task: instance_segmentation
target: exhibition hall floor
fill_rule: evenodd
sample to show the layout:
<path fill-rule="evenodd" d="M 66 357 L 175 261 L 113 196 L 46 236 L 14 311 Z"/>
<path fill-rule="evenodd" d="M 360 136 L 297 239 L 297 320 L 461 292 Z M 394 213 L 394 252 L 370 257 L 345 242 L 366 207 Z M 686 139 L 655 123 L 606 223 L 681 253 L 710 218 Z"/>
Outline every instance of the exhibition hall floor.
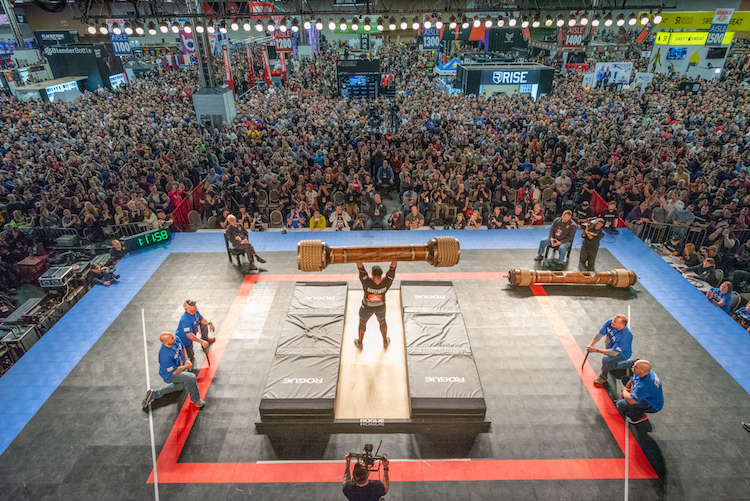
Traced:
<path fill-rule="evenodd" d="M 527 229 L 497 231 L 307 232 L 251 234 L 251 242 L 266 261 L 265 272 L 249 274 L 228 260 L 221 233 L 176 234 L 168 245 L 125 257 L 117 267 L 122 279 L 116 286 L 92 288 L 0 381 L 0 500 L 145 500 L 154 498 L 154 472 L 149 415 L 141 406 L 149 378 L 154 389 L 164 384 L 158 374 L 159 332 L 176 330 L 184 299 L 196 300 L 200 312 L 215 324 L 217 340 L 208 356 L 196 349 L 196 373 L 206 406 L 199 412 L 182 391 L 153 402 L 152 415 L 159 499 L 264 500 L 340 500 L 345 455 L 372 443 L 391 459 L 389 500 L 558 500 L 622 500 L 627 487 L 630 499 L 657 500 L 750 499 L 750 435 L 739 424 L 750 419 L 750 336 L 629 231 L 604 238 L 596 266 L 600 272 L 621 267 L 635 271 L 640 281 L 628 290 L 600 286 L 510 286 L 504 275 L 512 268 L 540 266 L 532 260 L 547 230 Z M 399 291 L 401 280 L 450 281 L 455 289 L 481 382 L 491 427 L 469 443 L 429 433 L 378 433 L 374 427 L 362 427 L 362 433 L 269 436 L 258 433 L 259 407 L 295 282 L 348 282 L 350 296 L 361 297 L 355 265 L 331 265 L 321 273 L 300 273 L 296 266 L 296 245 L 300 239 L 321 239 L 329 245 L 423 244 L 438 235 L 454 235 L 461 243 L 461 262 L 452 268 L 435 268 L 423 262 L 400 262 L 392 291 Z M 663 383 L 666 406 L 645 425 L 626 427 L 606 390 L 593 387 L 602 356 L 593 353 L 582 367 L 586 345 L 606 320 L 629 311 L 635 357 L 648 359 Z M 577 270 L 580 241 L 577 237 L 567 270 Z M 369 342 L 366 350 L 383 350 L 379 342 Z M 356 367 L 347 367 L 347 377 L 357 377 Z"/>

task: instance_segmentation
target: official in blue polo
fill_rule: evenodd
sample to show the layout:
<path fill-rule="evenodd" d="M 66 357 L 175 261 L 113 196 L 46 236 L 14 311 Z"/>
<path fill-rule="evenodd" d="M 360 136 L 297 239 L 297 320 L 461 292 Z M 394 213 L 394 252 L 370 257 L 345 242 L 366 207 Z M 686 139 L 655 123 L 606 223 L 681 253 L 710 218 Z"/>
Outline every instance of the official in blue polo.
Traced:
<path fill-rule="evenodd" d="M 603 354 L 601 370 L 598 378 L 594 381 L 594 385 L 601 387 L 607 382 L 608 374 L 613 370 L 629 368 L 633 365 L 630 359 L 632 352 L 632 341 L 633 337 L 631 331 L 627 328 L 628 318 L 623 315 L 617 315 L 612 319 L 608 320 L 594 337 L 587 347 L 587 353 L 599 353 Z M 603 336 L 605 339 L 605 349 L 599 349 L 594 346 Z"/>
<path fill-rule="evenodd" d="M 208 321 L 198 311 L 195 300 L 186 300 L 183 304 L 185 311 L 181 318 L 175 335 L 179 338 L 185 348 L 190 361 L 194 363 L 194 355 L 193 342 L 198 342 L 205 351 L 211 343 L 215 343 L 215 338 L 208 337 L 209 329 L 212 334 L 215 329 L 212 323 Z"/>
<path fill-rule="evenodd" d="M 144 410 L 156 399 L 170 393 L 187 389 L 192 403 L 201 409 L 206 403 L 200 398 L 196 375 L 191 372 L 193 365 L 187 358 L 186 350 L 178 338 L 170 332 L 165 332 L 160 335 L 161 346 L 158 357 L 159 363 L 159 374 L 167 385 L 156 391 L 149 389 L 142 403 Z"/>
<path fill-rule="evenodd" d="M 638 424 L 648 419 L 647 413 L 654 413 L 663 409 L 664 401 L 662 384 L 659 378 L 654 372 L 650 363 L 645 360 L 636 360 L 632 367 L 633 375 L 626 386 L 622 391 L 621 395 L 616 404 L 618 410 L 629 423 Z"/>

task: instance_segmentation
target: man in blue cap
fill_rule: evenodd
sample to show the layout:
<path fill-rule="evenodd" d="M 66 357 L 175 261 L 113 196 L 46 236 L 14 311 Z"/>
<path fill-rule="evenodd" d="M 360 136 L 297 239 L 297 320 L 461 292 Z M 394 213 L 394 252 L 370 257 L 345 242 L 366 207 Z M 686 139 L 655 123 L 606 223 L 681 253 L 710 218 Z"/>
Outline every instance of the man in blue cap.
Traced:
<path fill-rule="evenodd" d="M 183 304 L 185 311 L 179 322 L 176 334 L 182 344 L 185 348 L 190 361 L 194 363 L 194 357 L 193 342 L 199 343 L 204 351 L 215 342 L 215 338 L 208 337 L 209 330 L 213 333 L 215 329 L 212 323 L 205 319 L 200 313 L 197 308 L 196 301 L 187 299 Z"/>
<path fill-rule="evenodd" d="M 168 385 L 156 391 L 149 389 L 142 403 L 144 409 L 148 407 L 153 401 L 167 394 L 184 389 L 188 390 L 192 403 L 201 409 L 206 403 L 200 397 L 196 375 L 191 372 L 193 365 L 187 358 L 186 350 L 178 338 L 169 332 L 165 332 L 160 335 L 161 346 L 158 357 L 159 363 L 159 374 Z"/>

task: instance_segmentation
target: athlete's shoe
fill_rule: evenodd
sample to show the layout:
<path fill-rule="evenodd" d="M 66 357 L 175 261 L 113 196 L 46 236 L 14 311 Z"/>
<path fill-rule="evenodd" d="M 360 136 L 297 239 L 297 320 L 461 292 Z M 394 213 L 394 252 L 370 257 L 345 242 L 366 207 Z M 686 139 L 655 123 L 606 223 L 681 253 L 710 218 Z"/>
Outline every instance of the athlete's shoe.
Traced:
<path fill-rule="evenodd" d="M 629 417 L 626 417 L 627 422 L 631 424 L 638 424 L 643 422 L 647 420 L 648 418 L 649 417 L 645 414 L 644 413 L 643 417 L 638 420 L 634 420 Z"/>
<path fill-rule="evenodd" d="M 742 425 L 745 430 L 749 432 L 750 432 L 750 423 L 744 422 L 742 422 Z"/>
<path fill-rule="evenodd" d="M 260 257 L 259 255 L 255 254 L 255 258 L 258 262 L 262 264 L 266 263 L 266 260 Z"/>
<path fill-rule="evenodd" d="M 386 337 L 383 341 L 383 345 L 384 349 L 388 347 L 390 342 L 390 338 L 388 337 Z"/>
<path fill-rule="evenodd" d="M 153 402 L 154 398 L 154 394 L 153 390 L 149 389 L 146 394 L 146 395 L 142 402 L 142 407 L 145 409 Z M 743 425 L 745 424 L 744 422 Z"/>
<path fill-rule="evenodd" d="M 538 255 L 534 258 L 534 261 L 542 261 L 543 259 L 543 255 L 540 254 Z"/>
<path fill-rule="evenodd" d="M 206 402 L 202 399 L 201 399 L 196 402 L 193 402 L 194 405 L 200 409 L 204 407 L 205 403 Z"/>
<path fill-rule="evenodd" d="M 355 346 L 360 349 L 364 348 L 362 343 L 359 339 L 355 339 L 354 342 Z"/>
<path fill-rule="evenodd" d="M 600 376 L 594 380 L 593 384 L 598 387 L 602 387 L 607 381 L 607 380 Z"/>

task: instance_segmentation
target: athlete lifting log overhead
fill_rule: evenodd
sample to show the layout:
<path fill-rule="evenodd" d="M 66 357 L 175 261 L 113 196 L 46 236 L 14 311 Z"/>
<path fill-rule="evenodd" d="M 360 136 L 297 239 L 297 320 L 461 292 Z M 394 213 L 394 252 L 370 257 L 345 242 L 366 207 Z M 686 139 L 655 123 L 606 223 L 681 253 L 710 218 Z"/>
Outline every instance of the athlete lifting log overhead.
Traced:
<path fill-rule="evenodd" d="M 363 286 L 364 296 L 359 312 L 358 339 L 355 340 L 355 345 L 361 350 L 363 346 L 362 342 L 366 329 L 366 325 L 370 317 L 374 314 L 379 322 L 379 326 L 383 339 L 383 345 L 386 349 L 391 340 L 387 335 L 386 312 L 386 305 L 385 301 L 386 293 L 391 286 L 395 277 L 395 271 L 397 266 L 397 262 L 393 261 L 387 274 L 382 279 L 382 270 L 380 266 L 373 266 L 372 271 L 372 276 L 369 275 L 361 262 L 357 263 L 359 274 L 359 278 Z"/>

